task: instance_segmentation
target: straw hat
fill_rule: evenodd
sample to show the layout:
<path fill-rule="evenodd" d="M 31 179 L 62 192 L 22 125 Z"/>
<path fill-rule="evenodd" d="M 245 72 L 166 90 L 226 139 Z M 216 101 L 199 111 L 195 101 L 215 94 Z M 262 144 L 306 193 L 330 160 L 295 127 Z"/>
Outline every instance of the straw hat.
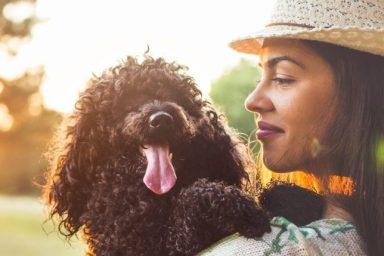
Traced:
<path fill-rule="evenodd" d="M 275 6 L 269 23 L 265 28 L 249 36 L 234 41 L 230 43 L 230 47 L 240 52 L 247 53 L 258 54 L 263 43 L 263 39 L 276 37 L 281 38 L 290 38 L 320 41 L 338 45 L 374 54 L 384 56 L 384 0 L 276 0 Z"/>

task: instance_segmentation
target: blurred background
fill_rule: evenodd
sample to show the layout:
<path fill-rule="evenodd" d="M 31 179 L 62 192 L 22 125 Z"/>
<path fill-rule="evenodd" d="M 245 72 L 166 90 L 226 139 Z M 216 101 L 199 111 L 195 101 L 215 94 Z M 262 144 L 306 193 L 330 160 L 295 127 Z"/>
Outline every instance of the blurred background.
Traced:
<path fill-rule="evenodd" d="M 69 244 L 59 235 L 51 222 L 46 222 L 46 212 L 41 197 L 41 188 L 47 163 L 43 156 L 48 144 L 64 115 L 70 113 L 79 93 L 93 73 L 98 74 L 104 69 L 117 63 L 128 55 L 141 56 L 149 46 L 152 57 L 163 57 L 168 61 L 175 61 L 189 67 L 189 74 L 194 77 L 204 96 L 213 102 L 228 118 L 229 124 L 240 132 L 249 135 L 254 129 L 253 116 L 244 110 L 243 103 L 246 96 L 254 87 L 259 75 L 256 57 L 237 54 L 227 46 L 230 41 L 253 32 L 267 21 L 273 1 L 240 0 L 216 1 L 181 0 L 99 1 L 77 0 L 0 0 L 0 256 L 84 255 L 84 246 L 79 239 L 73 238 Z"/>

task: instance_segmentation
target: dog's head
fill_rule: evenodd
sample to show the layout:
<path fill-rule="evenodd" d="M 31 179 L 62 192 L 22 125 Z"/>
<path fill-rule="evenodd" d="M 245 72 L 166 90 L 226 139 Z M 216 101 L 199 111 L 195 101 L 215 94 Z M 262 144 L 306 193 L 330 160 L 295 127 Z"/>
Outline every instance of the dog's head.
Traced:
<path fill-rule="evenodd" d="M 60 146 L 53 154 L 51 165 L 51 175 L 47 184 L 46 194 L 49 202 L 53 207 L 53 213 L 65 217 L 65 227 L 71 234 L 75 233 L 82 224 L 80 220 L 90 194 L 95 190 L 95 183 L 105 183 L 113 173 L 113 169 L 128 169 L 122 173 L 139 179 L 154 194 L 164 194 L 190 184 L 199 178 L 224 181 L 230 184 L 240 186 L 244 178 L 248 178 L 245 170 L 248 158 L 243 146 L 232 134 L 230 130 L 208 102 L 204 101 L 192 78 L 186 75 L 184 68 L 174 63 L 168 63 L 161 59 L 153 59 L 147 56 L 142 63 L 130 57 L 119 65 L 107 70 L 101 75 L 91 79 L 87 88 L 80 96 L 74 112 L 65 125 L 63 138 L 55 143 Z"/>
<path fill-rule="evenodd" d="M 136 151 L 141 149 L 147 161 L 147 166 L 143 180 L 144 184 L 155 193 L 160 195 L 166 193 L 176 185 L 177 176 L 172 159 L 174 152 L 176 155 L 174 161 L 183 160 L 189 156 L 177 155 L 180 151 L 180 147 L 187 147 L 194 138 L 199 136 L 198 131 L 201 128 L 199 122 L 202 116 L 201 113 L 197 116 L 192 115 L 182 106 L 174 102 L 174 98 L 167 99 L 149 99 L 142 104 L 137 110 L 127 114 L 122 127 L 122 135 L 135 146 Z"/>

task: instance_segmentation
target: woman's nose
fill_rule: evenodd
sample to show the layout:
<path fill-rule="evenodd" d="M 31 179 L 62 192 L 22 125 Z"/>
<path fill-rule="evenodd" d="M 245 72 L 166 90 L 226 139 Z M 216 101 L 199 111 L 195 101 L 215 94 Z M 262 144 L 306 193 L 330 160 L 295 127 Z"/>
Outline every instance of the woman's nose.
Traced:
<path fill-rule="evenodd" d="M 260 113 L 268 111 L 273 109 L 273 104 L 268 94 L 267 88 L 263 82 L 260 82 L 252 92 L 248 96 L 245 101 L 245 107 L 248 111 Z"/>

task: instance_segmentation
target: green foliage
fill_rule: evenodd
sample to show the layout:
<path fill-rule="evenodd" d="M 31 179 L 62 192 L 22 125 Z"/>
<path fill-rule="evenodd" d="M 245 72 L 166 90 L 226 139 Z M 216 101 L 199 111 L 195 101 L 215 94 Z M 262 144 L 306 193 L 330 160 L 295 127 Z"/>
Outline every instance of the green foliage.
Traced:
<path fill-rule="evenodd" d="M 44 223 L 46 217 L 44 215 L 43 206 L 36 198 L 22 197 L 10 197 L 0 196 L 0 249 L 1 247 L 0 255 L 5 256 L 48 256 L 52 255 L 59 256 L 77 256 L 84 255 L 85 245 L 75 237 L 71 239 L 71 245 L 56 233 L 51 222 Z"/>
<path fill-rule="evenodd" d="M 378 142 L 376 152 L 376 159 L 378 167 L 379 170 L 384 171 L 384 136 L 381 136 L 378 140 Z"/>
<path fill-rule="evenodd" d="M 21 76 L 10 79 L 0 78 L 0 192 L 11 194 L 23 194 L 40 193 L 39 189 L 34 183 L 43 183 L 43 174 L 47 164 L 43 157 L 43 152 L 46 150 L 48 142 L 52 136 L 55 128 L 61 119 L 60 114 L 44 108 L 40 88 L 44 72 L 43 67 L 36 67 L 30 70 L 26 70 Z M 1 49 L 7 54 L 17 59 L 18 44 L 23 43 L 28 43 L 32 26 L 36 23 L 37 19 L 33 11 L 31 11 L 30 16 L 18 21 L 10 19 L 17 8 L 25 8 L 20 4 L 30 4 L 32 10 L 36 0 L 0 0 L 0 41 Z"/>
<path fill-rule="evenodd" d="M 250 62 L 242 59 L 241 61 L 237 66 L 225 73 L 214 82 L 211 87 L 210 96 L 215 106 L 217 107 L 227 116 L 229 125 L 240 132 L 249 136 L 255 129 L 254 115 L 246 110 L 244 107 L 244 102 L 248 94 L 255 88 L 256 82 L 260 77 L 260 70 L 255 65 Z"/>

